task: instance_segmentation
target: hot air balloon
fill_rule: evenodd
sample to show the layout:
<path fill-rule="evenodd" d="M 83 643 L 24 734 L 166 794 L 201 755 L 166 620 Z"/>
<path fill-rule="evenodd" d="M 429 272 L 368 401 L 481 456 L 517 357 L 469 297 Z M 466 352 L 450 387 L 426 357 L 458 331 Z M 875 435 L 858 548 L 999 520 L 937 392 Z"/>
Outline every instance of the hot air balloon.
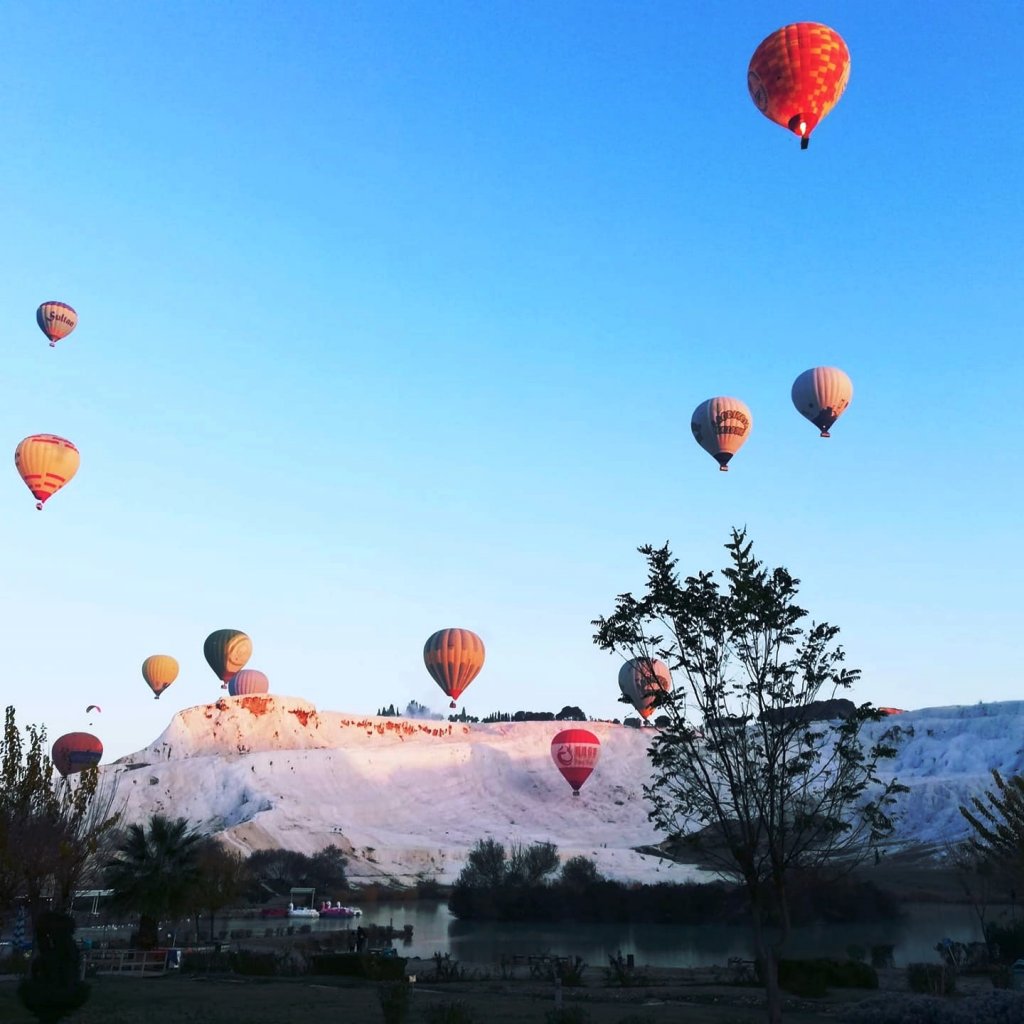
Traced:
<path fill-rule="evenodd" d="M 600 742 L 597 736 L 587 730 L 579 728 L 574 728 L 560 731 L 551 741 L 551 757 L 563 776 L 572 788 L 574 797 L 579 795 L 579 790 L 592 772 L 598 761 L 600 749 Z"/>
<path fill-rule="evenodd" d="M 799 22 L 780 28 L 762 41 L 753 54 L 748 69 L 748 89 L 756 106 L 768 118 L 801 137 L 801 148 L 806 150 L 812 131 L 837 103 L 847 84 L 850 68 L 850 56 L 846 44 L 836 31 L 821 23 Z"/>
<path fill-rule="evenodd" d="M 450 707 L 455 709 L 457 699 L 479 673 L 484 663 L 485 655 L 484 644 L 478 635 L 466 629 L 452 628 L 437 631 L 425 642 L 423 656 L 427 670 L 451 701 Z"/>
<path fill-rule="evenodd" d="M 102 757 L 103 747 L 99 739 L 91 734 L 83 732 L 74 732 L 59 737 L 52 746 L 51 759 L 58 771 L 63 777 L 86 770 L 98 764 Z"/>
<path fill-rule="evenodd" d="M 269 680 L 263 672 L 252 669 L 243 669 L 235 674 L 228 682 L 228 692 L 231 697 L 257 694 L 265 694 L 269 692 Z"/>
<path fill-rule="evenodd" d="M 52 434 L 37 434 L 25 438 L 18 444 L 15 454 L 15 465 L 26 485 L 37 499 L 36 508 L 41 510 L 44 503 L 73 477 L 79 468 L 80 458 L 78 450 L 72 442 Z"/>
<path fill-rule="evenodd" d="M 164 690 L 174 682 L 179 672 L 179 665 L 176 659 L 168 655 L 152 655 L 144 660 L 142 667 L 142 676 L 154 694 L 154 699 L 158 699 Z"/>
<path fill-rule="evenodd" d="M 222 688 L 226 689 L 231 678 L 245 666 L 252 654 L 252 641 L 244 632 L 233 629 L 221 629 L 210 634 L 204 643 L 204 655 L 212 670 L 222 681 Z"/>
<path fill-rule="evenodd" d="M 819 428 L 821 437 L 830 438 L 829 430 L 850 404 L 853 393 L 852 381 L 846 373 L 836 367 L 815 367 L 801 373 L 793 383 L 791 393 L 793 403 L 799 412 Z"/>
<path fill-rule="evenodd" d="M 38 308 L 36 314 L 37 324 L 49 340 L 50 347 L 55 347 L 56 343 L 71 333 L 76 327 L 78 320 L 78 316 L 75 310 L 68 304 L 57 301 L 43 302 Z"/>
<path fill-rule="evenodd" d="M 748 407 L 739 399 L 725 396 L 708 399 L 697 407 L 691 417 L 691 430 L 696 442 L 717 460 L 721 471 L 727 471 L 729 461 L 749 437 L 752 426 L 752 415 Z"/>
<path fill-rule="evenodd" d="M 618 672 L 618 682 L 621 691 L 630 701 L 641 716 L 646 720 L 653 713 L 656 700 L 659 694 L 669 692 L 672 688 L 671 674 L 667 666 L 660 660 L 643 658 L 630 660 L 624 663 Z"/>

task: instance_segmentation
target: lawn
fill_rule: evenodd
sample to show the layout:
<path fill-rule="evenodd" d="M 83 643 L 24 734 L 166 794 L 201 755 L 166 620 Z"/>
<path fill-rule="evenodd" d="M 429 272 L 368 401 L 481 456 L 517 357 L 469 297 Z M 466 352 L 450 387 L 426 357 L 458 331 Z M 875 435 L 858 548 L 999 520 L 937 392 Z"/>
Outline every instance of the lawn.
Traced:
<path fill-rule="evenodd" d="M 72 1024 L 275 1024 L 338 1024 L 347 1020 L 366 1024 L 383 1024 L 384 1020 L 376 984 L 328 978 L 256 979 L 173 974 L 147 979 L 107 976 L 92 979 L 93 990 L 87 1005 L 67 1020 Z M 612 989 L 594 981 L 583 988 L 563 991 L 563 1006 L 580 1008 L 587 1016 L 575 1024 L 679 1024 L 751 1024 L 765 1020 L 762 997 L 757 989 L 667 986 L 628 990 Z M 412 985 L 408 1024 L 428 1024 L 432 1005 L 462 1003 L 471 1015 L 457 1024 L 545 1024 L 548 1013 L 555 1007 L 552 985 L 497 979 Z M 835 1023 L 836 1002 L 850 997 L 844 994 L 824 1000 L 818 1009 L 794 1003 L 787 1009 L 786 1020 L 799 1024 Z M 18 1002 L 15 981 L 0 982 L 0 1020 L 8 1024 L 36 1024 Z"/>

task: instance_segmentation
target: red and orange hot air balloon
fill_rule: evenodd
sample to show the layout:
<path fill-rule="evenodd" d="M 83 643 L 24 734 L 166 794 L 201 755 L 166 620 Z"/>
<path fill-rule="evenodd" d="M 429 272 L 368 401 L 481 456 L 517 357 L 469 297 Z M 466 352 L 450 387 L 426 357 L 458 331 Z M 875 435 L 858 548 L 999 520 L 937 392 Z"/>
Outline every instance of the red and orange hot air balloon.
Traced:
<path fill-rule="evenodd" d="M 577 728 L 560 731 L 551 741 L 551 757 L 563 776 L 572 788 L 574 797 L 579 795 L 579 790 L 591 774 L 598 761 L 600 749 L 600 742 L 597 736 L 588 730 Z"/>
<path fill-rule="evenodd" d="M 457 699 L 483 668 L 485 657 L 484 644 L 478 635 L 467 629 L 451 628 L 440 630 L 431 635 L 424 645 L 423 657 L 426 668 L 445 694 L 451 698 L 450 708 L 455 708 Z"/>
<path fill-rule="evenodd" d="M 25 438 L 18 444 L 15 454 L 15 465 L 24 482 L 37 500 L 36 508 L 41 510 L 46 501 L 72 479 L 79 467 L 80 455 L 74 444 L 68 440 L 52 434 L 37 434 Z"/>
<path fill-rule="evenodd" d="M 812 131 L 838 102 L 847 84 L 850 70 L 850 55 L 844 40 L 836 31 L 820 23 L 800 22 L 781 27 L 762 41 L 753 54 L 748 69 L 748 89 L 755 104 L 766 117 L 801 137 L 801 148 L 806 150 Z"/>
<path fill-rule="evenodd" d="M 57 301 L 43 302 L 38 308 L 36 314 L 37 324 L 49 340 L 50 347 L 55 347 L 58 341 L 70 334 L 76 327 L 78 320 L 78 316 L 75 310 L 68 304 Z"/>
<path fill-rule="evenodd" d="M 103 753 L 102 743 L 95 735 L 83 732 L 74 732 L 59 737 L 52 746 L 51 761 L 63 778 L 98 765 Z"/>

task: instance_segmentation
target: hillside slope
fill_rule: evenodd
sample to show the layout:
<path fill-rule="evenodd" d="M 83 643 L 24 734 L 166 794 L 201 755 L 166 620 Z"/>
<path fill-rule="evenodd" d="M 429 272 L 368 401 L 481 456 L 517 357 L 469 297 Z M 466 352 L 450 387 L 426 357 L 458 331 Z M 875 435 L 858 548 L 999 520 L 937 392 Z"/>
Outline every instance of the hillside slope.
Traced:
<path fill-rule="evenodd" d="M 555 843 L 564 859 L 579 853 L 594 859 L 602 873 L 616 879 L 646 881 L 701 877 L 697 869 L 669 864 L 634 850 L 660 839 L 648 820 L 641 787 L 649 778 L 647 747 L 653 732 L 598 721 L 585 724 L 602 742 L 600 763 L 576 799 L 550 759 L 550 740 L 563 723 L 462 724 L 326 712 L 297 697 L 261 696 L 224 699 L 180 711 L 153 744 L 102 769 L 105 785 L 114 786 L 129 821 L 157 812 L 184 817 L 243 851 L 280 846 L 312 854 L 332 842 L 349 854 L 349 875 L 356 884 L 389 877 L 407 883 L 426 877 L 450 882 L 462 868 L 467 850 L 481 837 L 492 837 L 508 845 L 546 840 Z M 913 711 L 871 728 L 898 728 L 902 741 L 899 757 L 888 768 L 912 789 L 901 799 L 898 841 L 935 843 L 964 834 L 958 805 L 990 784 L 989 770 L 1021 771 L 1024 757 L 1024 701 Z"/>

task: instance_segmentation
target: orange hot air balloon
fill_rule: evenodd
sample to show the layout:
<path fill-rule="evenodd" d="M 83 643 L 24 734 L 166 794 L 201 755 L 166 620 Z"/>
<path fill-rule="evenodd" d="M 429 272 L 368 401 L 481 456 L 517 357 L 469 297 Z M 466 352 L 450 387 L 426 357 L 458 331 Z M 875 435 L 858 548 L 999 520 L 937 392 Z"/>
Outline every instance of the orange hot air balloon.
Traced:
<path fill-rule="evenodd" d="M 204 655 L 212 670 L 222 681 L 222 689 L 227 689 L 229 680 L 246 665 L 252 653 L 252 641 L 244 632 L 233 629 L 221 629 L 210 634 L 204 643 Z"/>
<path fill-rule="evenodd" d="M 799 22 L 781 28 L 764 39 L 754 52 L 748 68 L 748 90 L 756 106 L 768 118 L 801 137 L 801 148 L 806 150 L 812 131 L 838 102 L 846 86 L 850 70 L 850 55 L 844 40 L 836 31 L 822 24 L 811 22 Z"/>
<path fill-rule="evenodd" d="M 80 460 L 79 452 L 72 442 L 53 434 L 37 434 L 24 438 L 15 449 L 15 465 L 26 485 L 37 499 L 36 508 L 41 510 L 44 503 L 73 477 L 79 468 Z"/>
<path fill-rule="evenodd" d="M 749 437 L 752 426 L 752 413 L 745 403 L 734 397 L 719 396 L 705 401 L 694 410 L 691 419 L 691 430 L 697 443 L 716 459 L 721 471 L 728 471 L 728 463 Z"/>
<path fill-rule="evenodd" d="M 74 732 L 59 737 L 52 746 L 51 760 L 58 771 L 65 778 L 70 774 L 81 772 L 98 764 L 103 755 L 103 746 L 100 740 L 92 734 L 81 732 Z"/>
<path fill-rule="evenodd" d="M 68 304 L 57 301 L 43 302 L 38 308 L 36 316 L 38 326 L 49 339 L 50 347 L 55 347 L 56 343 L 71 333 L 76 327 L 78 320 L 78 316 L 75 310 Z"/>
<path fill-rule="evenodd" d="M 437 631 L 425 642 L 423 656 L 427 670 L 446 695 L 451 698 L 450 708 L 455 708 L 457 699 L 479 673 L 483 666 L 485 658 L 484 644 L 478 635 L 466 629 L 451 628 Z"/>
<path fill-rule="evenodd" d="M 154 693 L 154 699 L 158 699 L 164 690 L 174 682 L 179 672 L 179 665 L 176 659 L 167 655 L 153 655 L 145 659 L 142 665 L 142 674 L 147 684 Z"/>
<path fill-rule="evenodd" d="M 551 757 L 563 776 L 572 788 L 574 797 L 578 796 L 580 788 L 591 774 L 599 758 L 600 742 L 597 736 L 588 730 L 576 728 L 561 731 L 551 741 Z"/>

